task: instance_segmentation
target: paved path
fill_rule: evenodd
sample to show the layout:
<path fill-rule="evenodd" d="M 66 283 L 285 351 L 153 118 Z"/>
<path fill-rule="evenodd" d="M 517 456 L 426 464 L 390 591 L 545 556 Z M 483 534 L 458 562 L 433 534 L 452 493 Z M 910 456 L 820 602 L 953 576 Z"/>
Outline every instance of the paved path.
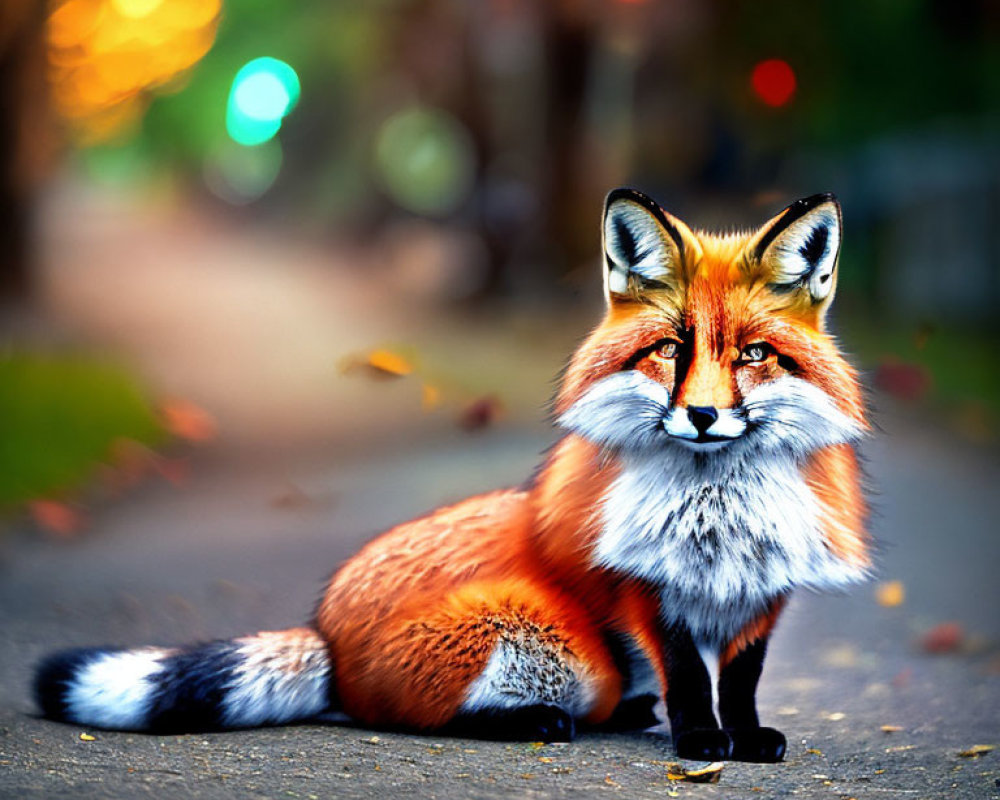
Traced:
<path fill-rule="evenodd" d="M 1000 665 L 996 648 L 1000 627 L 997 567 L 1000 562 L 1000 466 L 995 453 L 968 449 L 911 423 L 888 419 L 886 435 L 869 447 L 870 469 L 881 488 L 878 522 L 884 576 L 904 580 L 908 598 L 900 608 L 882 608 L 867 585 L 846 596 L 799 596 L 793 602 L 776 635 L 761 689 L 762 715 L 789 735 L 789 758 L 783 765 L 727 765 L 716 787 L 670 783 L 663 763 L 673 759 L 669 744 L 656 734 L 584 735 L 571 745 L 540 747 L 397 735 L 323 724 L 220 734 L 158 737 L 93 731 L 94 741 L 80 740 L 81 728 L 35 719 L 28 697 L 30 665 L 56 647 L 101 643 L 168 643 L 296 624 L 307 616 L 328 573 L 375 531 L 440 503 L 525 477 L 545 442 L 536 432 L 503 427 L 475 436 L 436 437 L 362 459 L 340 455 L 203 460 L 186 488 L 149 485 L 99 514 L 92 531 L 75 543 L 48 543 L 24 531 L 8 531 L 0 565 L 0 797 L 385 797 L 458 798 L 608 796 L 661 798 L 676 790 L 681 797 L 1000 798 L 1000 750 L 972 760 L 957 754 L 973 744 L 1000 744 Z M 969 633 L 961 653 L 924 655 L 914 643 L 921 632 L 937 622 L 959 620 Z M 884 733 L 881 725 L 902 726 L 899 732 Z"/>

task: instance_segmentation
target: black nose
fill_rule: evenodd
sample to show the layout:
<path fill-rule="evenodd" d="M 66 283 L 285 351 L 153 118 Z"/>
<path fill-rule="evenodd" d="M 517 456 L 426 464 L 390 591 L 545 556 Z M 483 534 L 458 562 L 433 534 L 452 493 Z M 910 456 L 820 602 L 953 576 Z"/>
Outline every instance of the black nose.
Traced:
<path fill-rule="evenodd" d="M 692 424 L 700 434 L 704 434 L 707 430 L 718 418 L 718 413 L 715 407 L 705 407 L 687 406 L 688 417 Z"/>

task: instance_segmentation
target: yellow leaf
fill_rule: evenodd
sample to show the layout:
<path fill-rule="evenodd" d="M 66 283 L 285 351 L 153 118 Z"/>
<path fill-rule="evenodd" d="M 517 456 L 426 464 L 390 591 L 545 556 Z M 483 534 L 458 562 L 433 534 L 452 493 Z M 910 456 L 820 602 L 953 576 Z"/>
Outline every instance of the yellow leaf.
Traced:
<path fill-rule="evenodd" d="M 543 763 L 552 763 L 556 760 L 552 757 L 544 756 L 540 756 L 537 760 Z"/>
<path fill-rule="evenodd" d="M 84 732 L 79 735 L 80 740 L 88 742 L 96 741 L 96 737 L 88 733 Z"/>
<path fill-rule="evenodd" d="M 392 375 L 403 376 L 410 374 L 413 370 L 412 365 L 400 355 L 384 349 L 377 349 L 370 352 L 367 358 L 368 364 L 375 369 Z"/>
<path fill-rule="evenodd" d="M 421 390 L 421 406 L 423 411 L 428 412 L 433 410 L 439 406 L 441 401 L 441 394 L 439 388 L 427 383 L 423 383 Z"/>
<path fill-rule="evenodd" d="M 967 758 L 976 758 L 995 749 L 995 745 L 986 745 L 976 744 L 965 750 L 959 752 L 959 756 Z"/>
<path fill-rule="evenodd" d="M 903 726 L 891 725 L 888 724 L 880 726 L 880 730 L 884 732 L 889 733 L 898 732 L 903 730 Z"/>
<path fill-rule="evenodd" d="M 718 783 L 721 773 L 724 766 L 724 762 L 712 762 L 703 767 L 693 769 L 689 769 L 679 764 L 674 764 L 669 767 L 667 775 L 668 779 L 674 781 L 685 781 L 695 783 Z"/>
<path fill-rule="evenodd" d="M 896 607 L 901 606 L 905 599 L 905 589 L 902 581 L 896 580 L 880 583 L 876 588 L 875 594 L 877 603 L 884 607 Z"/>
<path fill-rule="evenodd" d="M 806 752 L 813 755 L 821 756 L 823 755 L 822 751 L 816 748 L 807 748 Z"/>

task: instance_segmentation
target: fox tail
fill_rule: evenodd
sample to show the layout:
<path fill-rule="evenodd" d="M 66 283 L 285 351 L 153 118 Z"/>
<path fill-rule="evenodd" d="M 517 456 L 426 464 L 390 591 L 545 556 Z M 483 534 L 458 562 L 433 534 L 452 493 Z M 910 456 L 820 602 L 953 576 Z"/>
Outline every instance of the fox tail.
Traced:
<path fill-rule="evenodd" d="M 34 686 L 35 700 L 45 716 L 53 719 L 107 729 L 159 732 L 191 732 L 281 724 L 313 717 L 329 709 L 331 701 L 332 668 L 327 644 L 314 629 L 305 627 L 279 631 L 262 632 L 246 637 L 177 648 L 150 647 L 125 650 L 93 648 L 56 652 L 38 666 Z"/>

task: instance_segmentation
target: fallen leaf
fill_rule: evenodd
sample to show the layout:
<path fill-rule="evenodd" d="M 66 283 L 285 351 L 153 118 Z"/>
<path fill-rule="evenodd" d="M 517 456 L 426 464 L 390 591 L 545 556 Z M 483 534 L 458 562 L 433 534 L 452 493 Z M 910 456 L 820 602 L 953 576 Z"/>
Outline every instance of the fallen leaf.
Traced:
<path fill-rule="evenodd" d="M 369 365 L 376 369 L 386 373 L 398 376 L 404 376 L 409 374 L 414 370 L 409 361 L 397 354 L 387 350 L 378 349 L 369 353 L 367 360 Z"/>
<path fill-rule="evenodd" d="M 920 645 L 923 650 L 928 653 L 938 654 L 952 652 L 958 649 L 964 637 L 964 630 L 958 622 L 945 622 L 935 626 L 925 633 L 920 640 Z"/>
<path fill-rule="evenodd" d="M 670 781 L 683 781 L 695 783 L 718 783 L 724 766 L 724 762 L 712 762 L 702 767 L 691 769 L 679 764 L 672 764 L 668 769 L 667 776 Z"/>
<path fill-rule="evenodd" d="M 907 751 L 915 748 L 915 745 L 905 745 L 886 748 L 885 753 L 894 753 Z"/>
<path fill-rule="evenodd" d="M 50 500 L 36 500 L 29 503 L 28 508 L 31 515 L 37 525 L 46 531 L 64 538 L 72 537 L 83 528 L 83 520 L 81 514 L 75 509 L 66 503 Z"/>
<path fill-rule="evenodd" d="M 441 391 L 435 386 L 428 383 L 423 383 L 421 387 L 421 407 L 424 412 L 428 412 L 432 411 L 440 405 L 441 399 Z"/>
<path fill-rule="evenodd" d="M 349 356 L 341 362 L 341 372 L 345 374 L 359 372 L 363 372 L 372 378 L 398 378 L 406 376 L 413 372 L 413 366 L 407 359 L 394 352 L 384 349 L 376 349 L 366 353 Z"/>
<path fill-rule="evenodd" d="M 546 756 L 539 756 L 538 761 L 545 763 L 552 763 L 556 760 L 552 757 Z"/>
<path fill-rule="evenodd" d="M 462 410 L 458 421 L 460 426 L 465 430 L 470 431 L 480 430 L 488 427 L 498 419 L 502 412 L 502 405 L 497 397 L 491 395 L 476 399 Z"/>
<path fill-rule="evenodd" d="M 834 712 L 826 714 L 826 719 L 833 721 L 838 721 L 843 720 L 847 715 L 843 712 Z"/>
<path fill-rule="evenodd" d="M 166 400 L 161 407 L 161 415 L 165 428 L 172 434 L 180 438 L 191 442 L 202 443 L 215 439 L 218 433 L 217 424 L 213 416 L 200 407 L 189 401 L 178 398 Z"/>
<path fill-rule="evenodd" d="M 275 508 L 292 510 L 308 508 L 314 504 L 312 498 L 298 487 L 292 484 L 288 484 L 285 488 L 271 498 L 270 505 Z"/>
<path fill-rule="evenodd" d="M 604 780 L 604 784 L 615 787 L 620 787 L 619 783 L 612 779 L 610 775 L 606 775 Z"/>
<path fill-rule="evenodd" d="M 876 588 L 875 594 L 877 603 L 882 606 L 890 608 L 901 606 L 905 599 L 905 589 L 902 581 L 896 580 L 880 583 Z"/>
<path fill-rule="evenodd" d="M 893 357 L 887 357 L 878 365 L 874 377 L 875 386 L 900 400 L 911 402 L 916 401 L 924 397 L 930 388 L 932 383 L 930 372 L 923 365 L 903 362 Z"/>
<path fill-rule="evenodd" d="M 822 756 L 823 755 L 822 751 L 816 748 L 809 748 L 804 752 L 814 755 Z"/>
<path fill-rule="evenodd" d="M 995 745 L 986 745 L 976 744 L 965 750 L 959 751 L 958 756 L 965 758 L 976 758 L 995 749 Z"/>
<path fill-rule="evenodd" d="M 912 668 L 906 667 L 894 676 L 891 681 L 892 686 L 897 689 L 906 687 L 911 681 L 913 672 Z"/>
<path fill-rule="evenodd" d="M 796 715 L 800 713 L 798 708 L 794 706 L 782 706 L 777 709 L 776 712 L 779 716 L 791 716 Z"/>
<path fill-rule="evenodd" d="M 891 725 L 887 724 L 880 726 L 880 730 L 886 733 L 898 732 L 903 730 L 903 726 Z"/>
<path fill-rule="evenodd" d="M 79 734 L 79 739 L 83 741 L 89 742 L 96 741 L 96 737 L 88 733 L 84 732 Z"/>
<path fill-rule="evenodd" d="M 183 458 L 170 458 L 162 457 L 157 459 L 154 466 L 159 475 L 164 479 L 175 486 L 181 486 L 188 482 L 190 475 L 190 464 L 188 460 Z"/>
<path fill-rule="evenodd" d="M 112 442 L 109 448 L 108 456 L 111 466 L 106 475 L 105 481 L 108 489 L 116 495 L 138 484 L 152 471 L 156 470 L 159 457 L 150 447 L 127 437 L 119 437 Z"/>

